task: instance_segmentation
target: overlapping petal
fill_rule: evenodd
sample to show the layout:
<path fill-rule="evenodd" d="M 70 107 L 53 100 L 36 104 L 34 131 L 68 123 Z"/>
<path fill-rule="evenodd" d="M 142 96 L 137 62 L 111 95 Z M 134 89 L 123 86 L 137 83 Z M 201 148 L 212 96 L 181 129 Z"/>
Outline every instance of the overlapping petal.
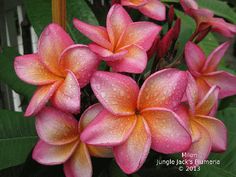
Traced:
<path fill-rule="evenodd" d="M 123 59 L 123 58 L 128 52 L 128 51 L 124 49 L 119 51 L 116 51 L 116 53 L 114 53 L 109 50 L 99 46 L 100 45 L 94 44 L 89 44 L 89 46 L 92 51 L 100 56 L 101 56 L 104 61 L 114 61 L 118 60 Z"/>
<path fill-rule="evenodd" d="M 125 116 L 119 117 L 121 116 L 115 116 L 112 114 L 105 110 L 104 110 L 87 126 L 81 134 L 80 139 L 81 137 L 81 141 L 85 142 L 87 144 L 105 146 L 113 146 L 118 145 L 122 143 L 128 138 L 134 127 L 136 122 L 136 118 L 133 114 L 133 116 Z"/>
<path fill-rule="evenodd" d="M 80 94 L 81 96 L 80 90 L 80 86 L 74 74 L 70 71 L 68 71 L 68 73 L 64 81 L 59 87 L 55 93 L 51 100 L 54 106 L 66 112 L 74 113 L 78 113 L 80 110 Z"/>
<path fill-rule="evenodd" d="M 219 88 L 215 86 L 213 86 L 205 96 L 202 100 L 200 100 L 198 104 L 196 106 L 196 113 L 194 114 L 203 115 L 209 115 L 209 114 L 212 110 L 217 103 L 218 105 L 218 98 L 219 92 Z"/>
<path fill-rule="evenodd" d="M 145 5 L 147 3 L 148 3 L 149 0 L 121 0 L 121 4 L 124 6 L 130 6 L 135 8 Z"/>
<path fill-rule="evenodd" d="M 208 156 L 211 150 L 211 144 L 212 146 L 211 138 L 209 134 L 205 128 L 199 124 L 194 122 L 194 126 L 199 130 L 193 132 L 200 132 L 201 136 L 199 140 L 194 142 L 188 150 L 186 152 L 187 154 L 188 155 L 183 157 L 186 163 L 185 165 L 188 167 L 195 167 L 201 164 L 203 159 L 204 160 L 207 159 Z M 193 136 L 195 136 L 194 134 Z"/>
<path fill-rule="evenodd" d="M 122 34 L 126 29 L 129 24 L 132 23 L 132 20 L 129 15 L 121 5 L 117 4 L 114 4 L 109 11 L 108 16 L 107 14 L 107 19 L 106 23 L 107 27 L 107 31 L 109 36 L 109 38 L 114 47 L 116 45 Z M 114 48 L 113 49 L 114 51 Z"/>
<path fill-rule="evenodd" d="M 98 66 L 99 62 L 98 58 L 87 46 L 78 44 L 77 45 L 73 45 L 64 50 L 60 57 L 60 66 L 64 71 L 64 75 L 66 75 L 69 69 L 71 71 L 75 74 L 81 88 L 88 84 L 90 79 L 92 75 L 96 70 Z"/>
<path fill-rule="evenodd" d="M 30 116 L 35 115 L 41 110 L 52 96 L 56 90 L 59 86 L 61 82 L 62 81 L 58 81 L 53 84 L 42 86 L 38 88 L 31 99 L 31 100 L 26 110 L 24 115 L 26 116 Z"/>
<path fill-rule="evenodd" d="M 139 90 L 138 86 L 134 80 L 127 76 L 116 73 L 105 72 L 101 71 L 97 71 L 93 76 L 91 80 L 91 86 L 93 90 L 94 93 L 100 102 L 105 108 L 111 112 L 116 115 L 130 115 L 134 114 L 136 106 L 137 98 Z"/>
<path fill-rule="evenodd" d="M 217 70 L 218 65 L 223 57 L 230 44 L 229 42 L 226 42 L 222 44 L 213 51 L 208 57 L 206 61 L 202 70 L 203 73 L 212 72 L 213 72 Z"/>
<path fill-rule="evenodd" d="M 114 150 L 114 154 L 116 161 L 123 171 L 128 174 L 134 173 L 136 171 L 142 166 L 148 155 L 150 149 L 151 143 L 151 136 L 150 131 L 146 122 L 141 116 L 137 116 L 137 121 L 135 126 L 132 132 L 127 140 L 122 144 L 113 148 Z"/>
<path fill-rule="evenodd" d="M 77 19 L 74 19 L 73 22 L 74 26 L 82 33 L 87 37 L 98 44 L 105 48 L 110 49 L 111 47 L 111 43 L 110 43 L 108 35 L 106 29 L 104 27 L 91 25 L 83 22 Z"/>
<path fill-rule="evenodd" d="M 166 69 L 157 72 L 152 75 L 148 78 L 146 80 L 142 86 L 142 87 L 139 94 L 138 101 L 138 109 L 142 110 L 143 109 L 153 107 L 163 107 L 172 109 L 173 108 L 177 106 L 180 102 L 185 92 L 187 84 L 187 73 L 176 69 Z"/>
<path fill-rule="evenodd" d="M 196 121 L 204 127 L 206 128 L 211 138 L 212 144 L 212 150 L 216 152 L 221 152 L 226 150 L 227 144 L 227 130 L 224 124 L 224 123 L 217 119 L 212 117 L 206 116 L 195 116 L 194 119 Z"/>
<path fill-rule="evenodd" d="M 46 107 L 37 115 L 36 120 L 36 129 L 39 137 L 45 142 L 52 145 L 61 145 L 73 142 L 74 141 L 79 137 L 78 127 L 78 123 L 71 114 L 68 114 L 54 108 L 50 107 Z"/>
<path fill-rule="evenodd" d="M 208 74 L 204 75 L 204 80 L 211 86 L 217 85 L 220 89 L 219 98 L 223 98 L 228 96 L 235 95 L 236 93 L 236 76 L 235 76 L 232 74 L 228 73 L 224 71 L 215 71 L 217 72 L 212 72 Z"/>
<path fill-rule="evenodd" d="M 163 21 L 166 19 L 166 10 L 165 5 L 158 0 L 149 0 L 146 4 L 140 7 L 139 8 L 140 12 L 141 12 L 145 15 L 156 20 Z"/>
<path fill-rule="evenodd" d="M 188 66 L 190 72 L 195 76 L 199 76 L 206 60 L 206 58 L 203 52 L 200 47 L 199 47 L 195 44 L 191 42 L 188 42 L 185 47 L 185 59 Z"/>
<path fill-rule="evenodd" d="M 149 22 L 133 22 L 135 23 L 131 23 L 126 29 L 117 45 L 117 49 L 123 48 L 133 44 L 135 44 L 141 47 L 146 51 L 151 48 L 152 44 L 154 41 L 156 37 L 161 30 L 162 28 L 159 26 L 153 23 Z"/>
<path fill-rule="evenodd" d="M 64 171 L 66 176 L 71 177 L 91 177 L 92 175 L 92 165 L 89 153 L 85 144 L 81 143 L 79 145 L 72 156 L 64 165 Z"/>
<path fill-rule="evenodd" d="M 146 67 L 148 58 L 147 57 L 147 53 L 140 47 L 136 45 L 131 45 L 124 50 L 128 51 L 128 53 L 124 55 L 122 59 L 117 61 L 112 62 L 108 62 L 108 63 L 112 68 L 114 71 L 119 72 L 123 72 L 138 73 L 142 73 Z"/>
<path fill-rule="evenodd" d="M 42 33 L 39 40 L 38 47 L 38 52 L 40 59 L 41 62 L 52 72 L 57 75 L 62 75 L 58 65 L 59 65 L 59 60 L 60 56 L 64 49 L 68 47 L 73 44 L 73 42 L 69 35 L 58 25 L 56 24 L 51 24 L 46 27 L 46 28 Z"/>
<path fill-rule="evenodd" d="M 36 54 L 27 54 L 29 55 L 20 56 L 16 57 L 14 62 L 14 66 L 17 76 L 22 80 L 30 84 L 36 85 L 40 85 L 49 84 L 54 82 L 60 78 L 56 76 L 43 66 L 41 62 L 39 60 L 39 56 Z"/>
<path fill-rule="evenodd" d="M 77 146 L 78 142 L 77 141 L 62 145 L 51 145 L 46 143 L 41 140 L 39 140 L 34 149 L 32 155 L 33 159 L 42 164 L 47 165 L 57 165 L 63 163 L 68 159 L 69 159 L 72 154 Z"/>
<path fill-rule="evenodd" d="M 184 126 L 186 125 L 175 113 L 170 110 L 162 108 L 154 108 L 150 109 L 147 109 L 141 112 L 142 115 L 145 119 L 146 120 L 151 132 L 152 138 L 152 149 L 159 152 L 168 154 L 171 153 L 181 152 L 186 150 L 190 147 L 191 143 L 191 138 L 189 133 Z"/>

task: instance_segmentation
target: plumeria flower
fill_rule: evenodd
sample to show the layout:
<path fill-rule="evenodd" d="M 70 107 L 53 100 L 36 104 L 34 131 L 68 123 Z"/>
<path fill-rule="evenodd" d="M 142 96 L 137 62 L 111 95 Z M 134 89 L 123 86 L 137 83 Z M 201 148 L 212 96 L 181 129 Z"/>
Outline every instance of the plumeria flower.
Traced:
<path fill-rule="evenodd" d="M 203 31 L 210 27 L 212 31 L 217 32 L 221 34 L 226 37 L 233 37 L 236 33 L 236 25 L 231 24 L 226 22 L 226 21 L 221 18 L 216 18 L 214 17 L 214 13 L 208 9 L 203 8 L 199 8 L 197 3 L 193 0 L 180 0 L 180 2 L 184 10 L 189 16 L 193 17 L 195 21 L 197 26 L 197 30 L 195 31 L 199 32 Z"/>
<path fill-rule="evenodd" d="M 222 98 L 236 94 L 236 76 L 224 71 L 217 71 L 217 67 L 219 64 L 224 54 L 228 48 L 230 44 L 230 43 L 226 42 L 221 45 L 214 50 L 206 59 L 206 57 L 202 50 L 195 44 L 191 42 L 186 43 L 185 52 L 185 59 L 190 72 L 194 77 L 196 80 L 199 91 L 199 96 L 202 98 L 209 90 L 212 86 L 216 85 L 221 88 L 220 89 L 219 97 Z"/>
<path fill-rule="evenodd" d="M 202 164 L 203 160 L 207 159 L 208 156 L 211 151 L 216 152 L 221 152 L 226 150 L 227 142 L 227 132 L 226 128 L 222 122 L 215 118 L 211 116 L 216 113 L 217 108 L 219 89 L 217 86 L 213 86 L 206 95 L 202 99 L 198 101 L 198 95 L 200 91 L 197 89 L 197 85 L 193 77 L 189 73 L 189 80 L 187 90 L 187 96 L 189 104 L 189 108 L 185 105 L 180 105 L 176 112 L 182 119 L 189 128 L 189 132 L 191 132 L 192 140 L 192 144 L 190 148 L 186 152 L 184 158 L 187 166 L 197 166 Z"/>
<path fill-rule="evenodd" d="M 51 107 L 46 107 L 42 109 L 39 113 L 36 118 L 36 128 L 38 135 L 40 138 L 33 151 L 33 159 L 42 164 L 49 165 L 53 165 L 64 164 L 64 172 L 67 177 L 92 177 L 92 167 L 90 155 L 98 157 L 112 157 L 112 153 L 111 149 L 92 146 L 84 143 L 80 140 L 80 134 L 83 130 L 96 116 L 104 108 L 99 104 L 95 104 L 86 110 L 81 117 L 79 123 L 70 113 L 65 113 L 61 111 Z"/>
<path fill-rule="evenodd" d="M 128 6 L 137 9 L 142 13 L 148 17 L 152 18 L 156 20 L 163 21 L 166 19 L 166 9 L 164 4 L 159 1 L 161 0 L 121 0 L 121 4 L 124 6 Z"/>
<path fill-rule="evenodd" d="M 153 23 L 149 22 L 133 22 L 128 14 L 121 5 L 115 3 L 111 8 L 108 14 L 106 28 L 99 26 L 94 26 L 83 22 L 77 19 L 74 19 L 74 24 L 77 29 L 95 43 L 89 45 L 90 49 L 96 53 L 101 56 L 104 61 L 107 61 L 107 64 L 111 66 L 114 71 L 121 72 L 141 73 L 145 69 L 147 62 L 147 55 L 146 51 L 151 48 L 153 42 L 161 29 L 161 27 Z"/>
<path fill-rule="evenodd" d="M 15 60 L 14 65 L 16 73 L 20 79 L 30 84 L 38 86 L 38 88 L 34 94 L 24 115 L 29 116 L 37 114 L 45 105 L 48 102 L 49 98 L 54 106 L 64 111 L 74 113 L 79 112 L 80 106 L 80 88 L 81 88 L 88 84 L 91 76 L 96 69 L 99 63 L 97 57 L 87 46 L 74 44 L 72 40 L 66 32 L 59 26 L 55 24 L 51 24 L 45 28 L 40 37 L 38 44 L 38 52 L 34 54 L 30 54 L 16 57 Z"/>
<path fill-rule="evenodd" d="M 124 172 L 129 174 L 138 170 L 143 164 L 149 152 L 150 146 L 154 150 L 159 152 L 168 154 L 183 151 L 189 148 L 191 141 L 190 135 L 188 133 L 185 129 L 180 118 L 172 111 L 180 102 L 186 89 L 187 81 L 186 73 L 175 69 L 167 69 L 155 73 L 148 78 L 144 83 L 140 91 L 138 86 L 134 80 L 127 76 L 116 73 L 97 71 L 91 79 L 91 85 L 94 93 L 105 109 L 93 120 L 81 134 L 81 140 L 88 144 L 104 146 L 112 146 L 115 159 L 118 164 Z"/>

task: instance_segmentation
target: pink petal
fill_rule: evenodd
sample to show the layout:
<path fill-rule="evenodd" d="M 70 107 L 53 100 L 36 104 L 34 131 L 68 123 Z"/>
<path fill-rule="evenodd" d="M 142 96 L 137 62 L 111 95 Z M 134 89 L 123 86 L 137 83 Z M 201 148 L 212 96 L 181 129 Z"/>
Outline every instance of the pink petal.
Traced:
<path fill-rule="evenodd" d="M 209 115 L 209 114 L 214 107 L 214 106 L 218 104 L 218 98 L 219 92 L 219 88 L 215 86 L 213 86 L 201 101 L 197 104 L 196 109 L 196 113 L 194 114 L 203 115 Z"/>
<path fill-rule="evenodd" d="M 117 48 L 118 49 L 126 47 L 130 45 L 135 44 L 141 47 L 146 51 L 150 49 L 156 37 L 159 33 L 161 31 L 162 27 L 150 22 L 135 22 L 128 25 L 128 26 L 125 31 L 118 43 Z"/>
<path fill-rule="evenodd" d="M 99 103 L 98 103 L 96 104 L 95 104 L 86 109 L 83 113 L 80 118 L 80 120 L 79 125 L 80 123 L 80 129 L 81 131 L 89 125 L 89 123 L 93 121 L 100 112 L 104 110 L 103 106 Z"/>
<path fill-rule="evenodd" d="M 216 71 L 219 63 L 223 57 L 227 49 L 229 48 L 230 44 L 229 42 L 226 42 L 222 44 L 213 51 L 208 57 L 202 70 L 202 72 L 207 73 L 208 71 L 208 73 Z"/>
<path fill-rule="evenodd" d="M 60 58 L 60 67 L 64 69 L 64 72 L 65 76 L 68 70 L 69 70 L 73 72 L 78 80 L 79 84 L 80 84 L 81 88 L 88 84 L 92 75 L 96 70 L 99 64 L 99 61 L 97 55 L 92 52 L 87 46 L 83 45 L 74 45 L 64 50 Z"/>
<path fill-rule="evenodd" d="M 139 8 L 140 12 L 141 12 L 148 17 L 152 18 L 156 20 L 163 21 L 166 19 L 166 9 L 164 4 L 157 0 L 150 0 L 150 1 L 143 6 L 142 6 Z"/>
<path fill-rule="evenodd" d="M 212 27 L 212 31 L 217 32 L 226 37 L 227 37 L 231 38 L 235 36 L 236 32 L 236 25 L 231 24 L 226 22 L 226 21 L 221 18 L 213 18 L 211 19 L 213 20 L 209 21 L 209 25 L 210 23 Z"/>
<path fill-rule="evenodd" d="M 138 101 L 138 109 L 141 110 L 146 108 L 157 107 L 162 107 L 169 108 L 171 109 L 175 107 L 180 103 L 183 96 L 185 92 L 187 84 L 187 73 L 176 69 L 166 69 L 157 72 L 147 78 L 142 87 L 139 94 Z"/>
<path fill-rule="evenodd" d="M 146 159 L 148 155 L 150 149 L 151 143 L 151 136 L 150 131 L 145 120 L 144 121 L 143 117 L 139 116 L 135 126 L 132 132 L 127 140 L 122 144 L 113 148 L 114 152 L 115 159 L 117 163 L 120 167 L 125 173 L 130 174 L 136 172 L 142 166 Z"/>
<path fill-rule="evenodd" d="M 180 0 L 180 3 L 184 10 L 185 11 L 186 11 L 190 8 L 194 9 L 198 9 L 198 6 L 195 0 Z"/>
<path fill-rule="evenodd" d="M 189 121 L 190 117 L 189 110 L 188 104 L 187 106 L 185 103 L 183 103 L 178 106 L 176 108 L 174 112 L 179 116 L 177 117 L 181 119 L 180 123 L 181 121 L 181 124 L 186 130 L 190 130 L 191 129 L 190 125 L 191 126 Z M 187 131 L 189 132 L 191 131 Z"/>
<path fill-rule="evenodd" d="M 45 68 L 39 60 L 39 56 L 36 54 L 26 54 L 28 55 L 19 56 L 15 58 L 14 65 L 15 70 L 18 77 L 22 80 L 30 84 L 36 85 L 40 85 L 49 84 L 54 82 L 60 78 L 58 77 Z"/>
<path fill-rule="evenodd" d="M 217 71 L 208 74 L 204 76 L 205 81 L 210 85 L 212 86 L 217 85 L 219 88 L 220 86 L 220 96 L 218 97 L 223 98 L 229 96 L 235 95 L 236 93 L 236 76 L 233 75 L 224 71 Z"/>
<path fill-rule="evenodd" d="M 130 115 L 134 114 L 136 107 L 137 98 L 139 90 L 139 89 L 135 81 L 129 77 L 121 74 L 115 73 L 105 72 L 101 71 L 97 71 L 93 76 L 91 80 L 91 86 L 95 95 L 103 106 L 108 110 L 114 114 L 117 115 Z"/>
<path fill-rule="evenodd" d="M 212 143 L 212 147 L 213 151 L 217 152 L 221 152 L 226 150 L 227 144 L 227 130 L 223 122 L 215 118 L 207 116 L 195 116 L 194 119 L 196 121 L 204 127 L 208 132 L 211 138 Z"/>
<path fill-rule="evenodd" d="M 185 47 L 185 59 L 188 66 L 190 72 L 195 76 L 199 76 L 201 72 L 202 67 L 203 67 L 206 60 L 205 54 L 203 52 L 197 45 L 191 42 L 188 42 Z"/>
<path fill-rule="evenodd" d="M 93 41 L 99 45 L 105 48 L 110 49 L 111 47 L 111 43 L 109 42 L 109 38 L 106 29 L 104 27 L 91 25 L 83 22 L 77 19 L 74 19 L 73 22 L 74 26 L 83 34 L 91 40 Z"/>
<path fill-rule="evenodd" d="M 50 145 L 46 143 L 41 140 L 39 140 L 34 149 L 33 152 L 32 156 L 34 160 L 35 160 L 41 164 L 48 165 L 56 165 L 64 163 L 70 157 L 74 151 L 78 143 L 78 141 L 73 142 L 68 144 L 62 145 Z"/>
<path fill-rule="evenodd" d="M 73 113 L 79 113 L 80 109 L 80 94 L 81 96 L 80 90 L 80 86 L 75 76 L 72 72 L 68 71 L 68 73 L 64 81 L 57 90 L 53 96 L 51 100 L 54 106 L 66 112 Z"/>
<path fill-rule="evenodd" d="M 107 31 L 111 42 L 113 46 L 114 47 L 115 47 L 115 46 L 120 38 L 122 33 L 123 33 L 129 24 L 132 23 L 132 20 L 129 15 L 121 5 L 117 4 L 116 4 L 112 6 L 109 11 L 107 17 L 106 26 L 107 24 Z M 113 50 L 115 49 L 113 47 Z"/>
<path fill-rule="evenodd" d="M 40 57 L 41 62 L 52 72 L 58 75 L 62 75 L 58 65 L 59 63 L 59 58 L 64 49 L 68 47 L 73 44 L 73 42 L 69 35 L 58 25 L 56 24 L 50 24 L 45 28 L 40 37 L 38 44 L 38 53 Z"/>
<path fill-rule="evenodd" d="M 25 116 L 32 116 L 37 114 L 45 105 L 54 93 L 59 86 L 61 82 L 62 81 L 57 81 L 59 82 L 55 82 L 54 84 L 42 86 L 38 88 L 31 99 L 31 100 L 25 112 Z"/>
<path fill-rule="evenodd" d="M 191 143 L 191 139 L 190 135 L 186 129 L 183 127 L 186 125 L 181 118 L 178 117 L 175 113 L 168 109 L 162 108 L 154 108 L 150 109 L 142 110 L 141 114 L 145 119 L 147 122 L 151 132 L 152 138 L 152 149 L 158 152 L 164 153 L 167 154 L 180 152 L 184 151 L 190 147 Z"/>
<path fill-rule="evenodd" d="M 92 165 L 90 156 L 87 149 L 86 145 L 82 143 L 81 142 L 72 156 L 64 165 L 64 172 L 67 177 L 92 177 Z"/>
<path fill-rule="evenodd" d="M 113 146 L 118 145 L 124 142 L 130 135 L 135 125 L 136 121 L 135 115 L 131 116 L 115 116 L 107 111 L 105 110 L 104 110 L 85 128 L 81 134 L 80 139 L 87 144 L 103 146 Z"/>
<path fill-rule="evenodd" d="M 36 120 L 36 128 L 38 136 L 45 142 L 49 144 L 56 145 L 61 145 L 75 141 L 79 136 L 78 127 L 78 123 L 76 119 L 70 114 L 67 114 L 57 109 L 50 107 L 46 107 L 37 115 Z"/>
<path fill-rule="evenodd" d="M 122 59 L 128 51 L 124 50 L 122 50 L 118 52 L 114 53 L 109 50 L 99 46 L 96 44 L 90 44 L 89 47 L 92 51 L 99 55 L 104 61 L 113 61 Z"/>
<path fill-rule="evenodd" d="M 195 107 L 198 101 L 198 89 L 197 84 L 195 80 L 189 72 L 188 73 L 188 83 L 187 87 L 186 92 L 187 97 L 191 112 L 194 113 L 195 111 Z"/>
<path fill-rule="evenodd" d="M 128 52 L 123 58 L 117 61 L 107 63 L 112 67 L 112 69 L 116 72 L 121 72 L 138 73 L 142 73 L 146 67 L 147 63 L 147 54 L 143 49 L 136 45 L 131 45 L 128 47 L 124 49 L 128 51 Z"/>
<path fill-rule="evenodd" d="M 206 129 L 199 124 L 194 122 L 194 126 L 199 130 L 195 132 L 199 132 L 201 133 L 201 137 L 198 141 L 194 142 L 191 146 L 187 151 L 182 153 L 182 157 L 183 157 L 185 161 L 185 165 L 188 167 L 194 167 L 200 165 L 202 160 L 208 159 L 207 158 L 211 150 L 211 144 L 212 146 L 211 138 L 209 134 Z"/>
<path fill-rule="evenodd" d="M 147 3 L 148 3 L 149 0 L 134 0 L 136 1 L 128 0 L 121 0 L 121 4 L 124 6 L 129 6 L 135 8 L 145 5 Z"/>

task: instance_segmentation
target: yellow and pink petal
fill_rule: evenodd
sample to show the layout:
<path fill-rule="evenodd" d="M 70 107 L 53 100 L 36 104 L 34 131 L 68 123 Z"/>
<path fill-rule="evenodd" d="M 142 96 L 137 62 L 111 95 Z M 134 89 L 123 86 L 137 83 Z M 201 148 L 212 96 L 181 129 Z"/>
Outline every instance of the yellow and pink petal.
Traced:
<path fill-rule="evenodd" d="M 14 66 L 17 76 L 22 80 L 30 84 L 35 85 L 44 85 L 52 83 L 60 79 L 59 77 L 55 75 L 46 68 L 43 65 L 40 61 L 39 58 L 38 54 L 26 54 L 28 55 L 19 56 L 15 58 L 14 62 Z"/>
<path fill-rule="evenodd" d="M 186 123 L 182 122 L 184 120 L 180 118 L 179 118 L 177 114 L 170 110 L 162 108 L 154 108 L 152 109 L 147 109 L 142 111 L 141 114 L 145 119 L 146 120 L 151 132 L 152 140 L 152 149 L 158 152 L 164 153 L 167 154 L 181 152 L 186 150 L 190 147 L 192 140 L 191 142 L 191 137 L 187 129 L 189 127 L 185 127 Z"/>
<path fill-rule="evenodd" d="M 65 113 L 59 110 L 52 107 L 46 107 L 37 115 L 36 120 L 36 128 L 38 136 L 45 142 L 52 145 L 61 145 L 65 144 L 70 143 L 78 139 L 79 137 L 78 123 L 76 119 L 70 114 Z"/>
<path fill-rule="evenodd" d="M 91 51 L 86 45 L 77 44 L 69 47 L 65 50 L 63 52 L 60 57 L 60 66 L 63 71 L 63 74 L 66 76 L 69 70 L 73 72 L 77 79 L 81 88 L 82 88 L 88 84 L 92 75 L 96 70 L 100 62 L 96 54 Z"/>
<path fill-rule="evenodd" d="M 137 99 L 139 90 L 138 86 L 135 81 L 131 78 L 127 76 L 121 74 L 108 72 L 101 71 L 97 71 L 93 76 L 91 79 L 91 86 L 93 91 L 95 95 L 103 106 L 109 111 L 116 115 L 131 115 L 135 113 Z"/>
<path fill-rule="evenodd" d="M 61 145 L 52 145 L 48 144 L 41 140 L 40 139 L 34 148 L 32 156 L 34 160 L 35 160 L 41 164 L 48 165 L 56 165 L 61 164 L 68 160 L 73 153 L 77 146 L 79 142 L 77 141 L 72 142 L 67 144 Z"/>
<path fill-rule="evenodd" d="M 80 139 L 85 143 L 90 145 L 94 145 L 105 146 L 105 147 L 110 146 L 115 146 L 120 144 L 124 142 L 130 135 L 136 123 L 136 119 L 135 115 L 129 116 L 115 116 L 112 114 L 105 110 L 104 110 L 85 128 L 81 134 Z"/>
<path fill-rule="evenodd" d="M 129 137 L 124 143 L 113 148 L 115 160 L 120 167 L 125 173 L 130 174 L 135 172 L 140 168 L 141 168 L 147 157 L 150 149 L 151 143 L 151 135 L 150 131 L 146 122 L 143 118 L 142 116 L 137 116 L 137 121 L 135 126 L 132 132 Z"/>
<path fill-rule="evenodd" d="M 74 43 L 70 37 L 63 29 L 63 28 L 56 24 L 50 24 L 45 28 L 40 37 L 38 44 L 38 52 L 40 59 L 40 60 L 47 68 L 48 69 L 55 74 L 61 76 L 62 74 L 59 67 L 59 59 L 61 54 L 64 50 L 65 49 L 71 45 L 75 44 Z"/>
<path fill-rule="evenodd" d="M 80 90 L 80 86 L 74 74 L 70 71 L 68 71 L 67 75 L 63 83 L 60 85 L 51 99 L 53 105 L 61 110 L 65 111 L 63 112 L 75 113 L 79 113 L 80 111 L 80 97 L 81 93 Z"/>
<path fill-rule="evenodd" d="M 35 92 L 32 98 L 31 99 L 29 104 L 26 110 L 24 115 L 27 116 L 32 116 L 37 114 L 46 104 L 55 92 L 57 88 L 58 88 L 62 81 L 55 82 L 55 83 L 39 87 Z"/>
<path fill-rule="evenodd" d="M 161 107 L 168 108 L 172 109 L 178 105 L 181 101 L 186 90 L 187 84 L 187 73 L 176 69 L 166 69 L 157 72 L 148 77 L 142 86 L 142 87 L 139 94 L 138 101 L 138 109 L 141 110 L 146 109 L 144 108 Z"/>

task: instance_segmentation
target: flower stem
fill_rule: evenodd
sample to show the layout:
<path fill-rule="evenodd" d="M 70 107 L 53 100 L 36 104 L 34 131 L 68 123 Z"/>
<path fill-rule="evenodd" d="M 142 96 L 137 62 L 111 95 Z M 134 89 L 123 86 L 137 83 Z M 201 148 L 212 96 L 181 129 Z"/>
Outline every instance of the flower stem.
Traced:
<path fill-rule="evenodd" d="M 66 29 L 66 0 L 52 0 L 52 19 L 53 23 L 57 23 L 58 24 L 65 29 Z"/>

